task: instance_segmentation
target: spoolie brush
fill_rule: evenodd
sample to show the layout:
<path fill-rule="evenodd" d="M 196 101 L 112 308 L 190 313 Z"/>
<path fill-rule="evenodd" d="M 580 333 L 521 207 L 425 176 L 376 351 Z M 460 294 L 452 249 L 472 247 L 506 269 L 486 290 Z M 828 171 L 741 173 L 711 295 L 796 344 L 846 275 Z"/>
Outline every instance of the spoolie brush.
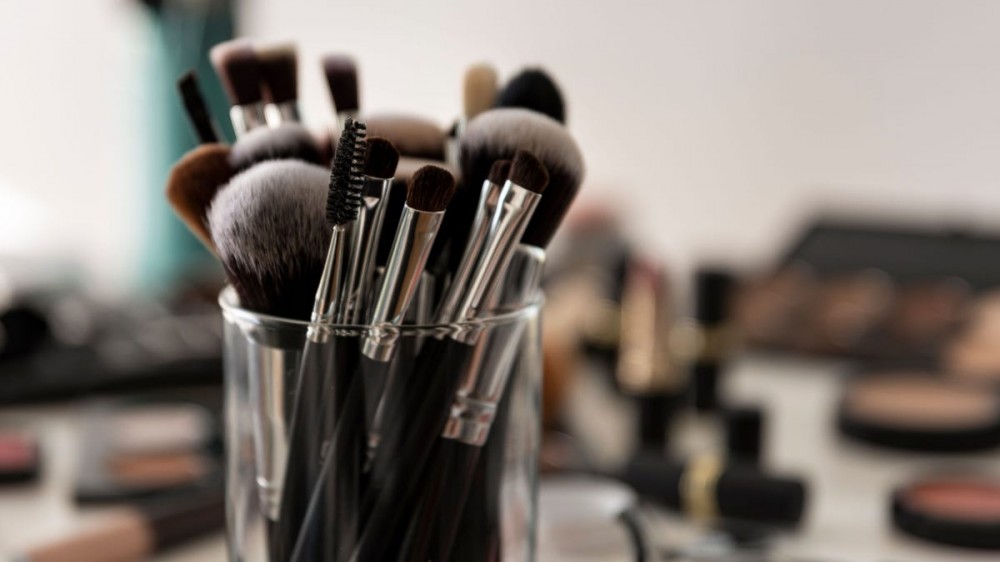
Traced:
<path fill-rule="evenodd" d="M 264 90 L 264 98 L 267 104 L 265 110 L 268 123 L 273 126 L 288 122 L 297 123 L 301 121 L 298 106 L 298 58 L 296 46 L 290 43 L 285 43 L 256 48 L 256 56 L 259 63 Z"/>
<path fill-rule="evenodd" d="M 167 182 L 166 194 L 169 202 L 177 215 L 210 251 L 217 254 L 216 246 L 209 230 L 207 218 L 209 207 L 218 190 L 229 182 L 235 172 L 228 163 L 230 151 L 228 146 L 214 143 L 200 145 L 183 156 L 171 169 Z"/>
<path fill-rule="evenodd" d="M 538 112 L 551 118 L 561 123 L 565 123 L 565 107 L 561 91 L 553 79 L 543 70 L 539 68 L 530 68 L 524 70 L 511 79 L 499 92 L 496 99 L 496 107 L 508 107 L 523 108 Z"/>
<path fill-rule="evenodd" d="M 323 164 L 323 158 L 314 136 L 304 127 L 298 123 L 287 122 L 274 127 L 259 127 L 244 134 L 233 144 L 230 156 L 230 165 L 236 170 L 241 171 L 263 161 L 293 159 L 315 164 Z"/>
<path fill-rule="evenodd" d="M 178 89 L 187 115 L 198 140 L 201 144 L 217 143 L 221 137 L 209 111 L 203 95 L 199 87 L 195 71 L 192 69 L 182 75 L 178 82 Z"/>
<path fill-rule="evenodd" d="M 332 54 L 323 57 L 322 64 L 328 87 L 339 123 L 342 127 L 347 118 L 356 118 L 360 112 L 358 77 L 357 67 L 353 59 L 345 55 Z"/>
<path fill-rule="evenodd" d="M 240 136 L 255 128 L 266 125 L 263 100 L 260 69 L 256 54 L 249 41 L 237 39 L 218 44 L 210 50 L 210 60 L 231 103 L 230 117 L 236 134 Z"/>

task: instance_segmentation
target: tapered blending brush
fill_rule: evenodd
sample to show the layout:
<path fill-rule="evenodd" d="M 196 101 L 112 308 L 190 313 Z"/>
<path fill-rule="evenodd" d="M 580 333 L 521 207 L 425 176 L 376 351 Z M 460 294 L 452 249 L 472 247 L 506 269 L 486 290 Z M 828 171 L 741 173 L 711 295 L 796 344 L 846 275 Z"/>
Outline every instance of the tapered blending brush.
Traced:
<path fill-rule="evenodd" d="M 360 109 L 359 98 L 358 74 L 356 65 L 353 59 L 345 55 L 332 54 L 323 57 L 322 64 L 328 87 L 338 121 L 338 129 L 342 127 L 347 118 L 357 118 Z M 377 132 L 373 130 L 372 133 L 384 136 L 381 132 Z"/>
<path fill-rule="evenodd" d="M 270 126 L 276 126 L 282 123 L 297 123 L 301 121 L 298 106 L 298 58 L 296 46 L 290 43 L 265 46 L 256 48 L 256 54 L 264 87 L 265 115 Z"/>
<path fill-rule="evenodd" d="M 446 137 L 445 131 L 434 121 L 418 116 L 403 114 L 383 114 L 377 115 L 365 116 L 371 134 L 383 137 L 391 141 L 402 156 L 436 161 L 437 165 L 444 161 Z"/>
<path fill-rule="evenodd" d="M 561 123 L 565 123 L 565 106 L 561 92 L 553 79 L 543 70 L 539 68 L 530 68 L 522 71 L 507 82 L 497 95 L 495 107 L 511 107 L 528 109 L 545 115 Z"/>
<path fill-rule="evenodd" d="M 266 125 L 259 64 L 254 49 L 248 40 L 236 39 L 218 44 L 210 50 L 209 56 L 231 105 L 230 116 L 237 138 L 251 130 Z"/>
<path fill-rule="evenodd" d="M 324 160 L 314 137 L 306 128 L 299 124 L 289 122 L 273 127 L 259 127 L 244 134 L 233 144 L 230 156 L 230 165 L 236 170 L 243 170 L 263 161 L 292 159 L 321 165 Z"/>
<path fill-rule="evenodd" d="M 329 234 L 323 212 L 329 174 L 325 168 L 296 161 L 274 161 L 259 164 L 235 176 L 217 194 L 208 211 L 209 230 L 230 283 L 239 296 L 242 307 L 259 313 L 304 320 L 309 318 L 316 286 L 322 271 Z"/>
<path fill-rule="evenodd" d="M 218 143 L 221 137 L 208 109 L 205 99 L 199 87 L 195 70 L 188 70 L 178 81 L 178 89 L 186 112 L 199 143 L 205 144 L 212 143 Z"/>
<path fill-rule="evenodd" d="M 363 183 L 359 171 L 358 153 L 364 154 L 365 129 L 363 124 L 348 119 L 342 133 L 329 177 L 325 207 L 325 223 L 330 236 L 320 278 L 314 293 L 313 305 L 298 374 L 289 435 L 289 451 L 281 497 L 278 529 L 274 535 L 275 553 L 279 560 L 287 560 L 295 547 L 306 550 L 311 558 L 325 551 L 330 542 L 324 533 L 315 534 L 311 531 L 325 524 L 322 514 L 308 523 L 309 529 L 302 528 L 312 490 L 319 481 L 320 449 L 341 411 L 346 394 L 343 388 L 349 387 L 354 368 L 347 347 L 357 343 L 353 340 L 335 335 L 332 326 L 336 320 L 344 289 L 347 255 L 348 229 L 357 218 L 362 199 Z M 295 546 L 300 533 L 305 537 L 303 546 Z"/>
<path fill-rule="evenodd" d="M 166 194 L 169 202 L 175 212 L 197 238 L 213 253 L 217 254 L 216 246 L 209 230 L 207 219 L 208 211 L 212 201 L 219 189 L 230 181 L 234 173 L 228 161 L 230 150 L 228 146 L 221 144 L 203 144 L 188 152 L 171 168 L 167 183 Z"/>

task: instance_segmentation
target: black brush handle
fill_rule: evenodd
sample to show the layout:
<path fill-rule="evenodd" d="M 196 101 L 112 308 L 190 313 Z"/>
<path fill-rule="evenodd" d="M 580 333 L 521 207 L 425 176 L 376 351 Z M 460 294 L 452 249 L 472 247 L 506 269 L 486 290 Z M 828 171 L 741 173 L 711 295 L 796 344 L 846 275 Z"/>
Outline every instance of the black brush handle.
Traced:
<path fill-rule="evenodd" d="M 423 560 L 446 561 L 454 543 L 473 481 L 481 451 L 480 447 L 445 438 L 440 438 L 434 457 L 428 464 L 430 475 L 424 493 L 426 497 L 421 516 L 414 521 L 419 524 L 421 533 L 415 533 L 412 560 Z"/>
<path fill-rule="evenodd" d="M 417 514 L 419 505 L 418 490 L 422 475 L 447 418 L 460 377 L 473 357 L 474 347 L 451 339 L 443 340 L 431 338 L 425 344 L 418 357 L 413 371 L 390 382 L 390 387 L 397 387 L 405 398 L 398 411 L 384 411 L 380 440 L 373 459 L 371 488 L 365 502 L 368 514 L 354 560 L 368 562 L 388 560 L 401 551 L 411 519 Z"/>

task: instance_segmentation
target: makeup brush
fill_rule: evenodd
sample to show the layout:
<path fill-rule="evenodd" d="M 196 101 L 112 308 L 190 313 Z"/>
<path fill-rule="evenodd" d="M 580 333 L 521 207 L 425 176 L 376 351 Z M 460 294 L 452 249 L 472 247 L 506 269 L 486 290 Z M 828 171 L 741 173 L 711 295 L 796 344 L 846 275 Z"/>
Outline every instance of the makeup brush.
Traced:
<path fill-rule="evenodd" d="M 166 195 L 169 202 L 175 212 L 197 238 L 214 254 L 218 253 L 207 223 L 208 210 L 212 200 L 220 188 L 228 183 L 235 173 L 227 161 L 231 150 L 227 145 L 212 143 L 200 145 L 186 154 L 172 166 L 167 180 Z"/>
<path fill-rule="evenodd" d="M 360 111 L 358 77 L 357 67 L 353 59 L 345 55 L 331 54 L 323 57 L 322 65 L 337 117 L 339 128 L 341 128 L 347 117 L 356 118 Z M 383 133 L 372 130 L 373 134 L 385 136 Z"/>
<path fill-rule="evenodd" d="M 378 115 L 366 116 L 366 121 L 372 134 L 384 137 L 391 141 L 396 147 L 402 156 L 436 161 L 437 166 L 444 160 L 445 152 L 446 134 L 438 124 L 431 120 L 417 116 L 404 114 L 382 114 Z"/>
<path fill-rule="evenodd" d="M 233 177 L 228 184 L 219 190 L 208 211 L 209 230 L 230 283 L 238 294 L 242 307 L 264 314 L 299 319 L 309 319 L 315 289 L 322 271 L 329 234 L 322 209 L 327 194 L 328 172 L 325 168 L 297 161 L 280 160 L 261 163 Z"/>
<path fill-rule="evenodd" d="M 361 208 L 352 233 L 350 264 L 347 278 L 346 293 L 341 321 L 350 324 L 359 324 L 364 320 L 365 292 L 371 285 L 374 274 L 376 257 L 393 178 L 399 161 L 399 153 L 389 140 L 376 137 L 368 140 L 364 160 L 364 188 Z"/>
<path fill-rule="evenodd" d="M 466 121 L 473 119 L 481 113 L 494 107 L 496 101 L 498 86 L 498 78 L 496 70 L 490 65 L 485 63 L 481 63 L 469 67 L 465 74 L 463 84 L 463 116 Z"/>
<path fill-rule="evenodd" d="M 281 502 L 276 552 L 280 560 L 287 560 L 293 548 L 299 551 L 325 553 L 331 542 L 326 533 L 315 533 L 327 522 L 321 513 L 313 520 L 303 521 L 314 488 L 319 481 L 320 449 L 328 436 L 332 436 L 345 399 L 354 369 L 352 355 L 346 348 L 355 341 L 335 334 L 332 329 L 343 295 L 346 270 L 348 230 L 357 217 L 362 202 L 363 182 L 360 176 L 359 154 L 364 154 L 365 126 L 348 118 L 340 139 L 329 178 L 325 208 L 325 222 L 331 237 L 315 295 L 298 374 L 291 420 L 289 451 Z M 348 463 L 347 459 L 338 459 L 338 463 Z"/>
<path fill-rule="evenodd" d="M 301 121 L 298 105 L 298 56 L 296 46 L 290 42 L 255 48 L 264 89 L 265 112 L 269 125 L 274 126 L 288 122 L 297 123 Z"/>
<path fill-rule="evenodd" d="M 235 131 L 238 137 L 255 128 L 265 126 L 266 122 L 262 95 L 260 70 L 255 51 L 249 41 L 242 39 L 235 39 L 218 44 L 211 49 L 209 54 L 211 62 L 230 101 L 231 106 L 230 117 Z"/>
<path fill-rule="evenodd" d="M 565 108 L 562 94 L 555 82 L 542 68 L 528 68 L 511 78 L 499 92 L 496 98 L 496 107 L 507 107 L 524 108 L 541 113 L 561 123 L 565 123 Z"/>
<path fill-rule="evenodd" d="M 292 159 L 314 164 L 322 164 L 323 159 L 314 137 L 306 128 L 297 123 L 287 122 L 274 127 L 260 127 L 252 130 L 243 135 L 233 144 L 229 161 L 234 170 L 241 171 L 263 161 Z"/>
<path fill-rule="evenodd" d="M 178 89 L 181 96 L 182 102 L 198 141 L 203 144 L 218 143 L 221 137 L 208 109 L 203 95 L 199 87 L 195 71 L 192 69 L 183 74 L 178 81 Z"/>

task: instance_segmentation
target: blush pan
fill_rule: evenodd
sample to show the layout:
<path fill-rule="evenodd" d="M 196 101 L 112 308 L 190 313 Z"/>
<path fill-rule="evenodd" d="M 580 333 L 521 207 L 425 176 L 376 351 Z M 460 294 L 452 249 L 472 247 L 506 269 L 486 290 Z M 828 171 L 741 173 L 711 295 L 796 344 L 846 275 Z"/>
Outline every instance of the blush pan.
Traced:
<path fill-rule="evenodd" d="M 915 481 L 900 488 L 893 494 L 892 505 L 893 521 L 897 528 L 916 537 L 940 543 L 971 548 L 1000 549 L 1000 482 L 983 476 L 936 476 Z"/>

